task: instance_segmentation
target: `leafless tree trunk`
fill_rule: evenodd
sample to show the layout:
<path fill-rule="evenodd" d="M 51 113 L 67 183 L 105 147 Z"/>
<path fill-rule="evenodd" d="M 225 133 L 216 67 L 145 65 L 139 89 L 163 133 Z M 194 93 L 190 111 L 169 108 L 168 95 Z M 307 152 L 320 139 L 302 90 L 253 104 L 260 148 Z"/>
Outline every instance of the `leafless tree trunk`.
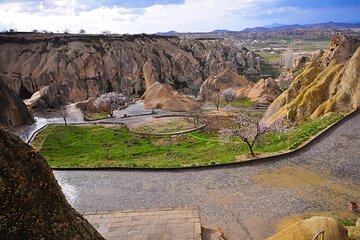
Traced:
<path fill-rule="evenodd" d="M 60 114 L 64 121 L 64 124 L 67 126 L 68 125 L 67 122 L 68 113 L 67 106 L 61 106 L 60 109 Z"/>

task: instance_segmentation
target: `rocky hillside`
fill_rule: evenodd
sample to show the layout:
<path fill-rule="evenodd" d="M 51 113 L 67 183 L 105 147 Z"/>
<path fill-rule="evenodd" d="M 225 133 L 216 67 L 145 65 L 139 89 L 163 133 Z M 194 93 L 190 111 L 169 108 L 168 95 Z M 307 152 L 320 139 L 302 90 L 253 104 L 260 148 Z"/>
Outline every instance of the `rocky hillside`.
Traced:
<path fill-rule="evenodd" d="M 190 110 L 199 107 L 199 105 L 195 99 L 189 96 L 180 94 L 174 90 L 171 86 L 167 84 L 163 84 L 156 82 L 149 87 L 144 94 L 141 99 L 144 100 L 144 109 L 160 109 L 178 112 Z"/>
<path fill-rule="evenodd" d="M 255 83 L 246 79 L 245 77 L 238 74 L 234 72 L 229 69 L 223 69 L 219 74 L 214 76 L 210 76 L 202 85 L 200 89 L 199 98 L 203 100 L 210 100 L 217 96 L 218 90 L 222 91 L 226 89 L 232 89 L 236 95 L 236 99 L 248 98 L 251 101 L 263 104 L 269 104 L 273 102 L 276 97 L 280 95 L 280 90 L 276 82 L 273 78 L 261 79 Z M 220 96 L 221 98 L 224 96 Z"/>
<path fill-rule="evenodd" d="M 65 101 L 75 102 L 84 100 L 108 91 L 119 91 L 126 88 L 140 96 L 155 82 L 170 84 L 174 89 L 186 93 L 193 93 L 198 91 L 203 81 L 212 75 L 217 75 L 224 65 L 228 67 L 233 71 L 244 75 L 250 79 L 258 79 L 263 74 L 267 74 L 270 68 L 257 56 L 243 47 L 238 47 L 222 39 L 182 39 L 175 37 L 164 37 L 152 35 L 125 35 L 121 36 L 89 35 L 57 35 L 35 34 L 1 34 L 0 39 L 0 75 L 10 87 L 24 99 L 30 98 L 34 93 L 45 87 L 53 100 L 47 103 L 51 108 Z"/>
<path fill-rule="evenodd" d="M 24 143 L 17 137 L 0 127 L 0 203 L 0 210 L 1 214 L 0 223 L 0 239 L 54 239 L 92 240 L 103 239 L 87 221 L 68 204 L 52 172 L 45 159 L 37 153 L 34 152 L 30 146 Z"/>
<path fill-rule="evenodd" d="M 360 108 L 360 41 L 348 37 L 343 35 L 337 35 L 332 38 L 330 49 L 325 52 L 319 52 L 303 69 L 299 71 L 297 76 L 291 84 L 288 90 L 282 93 L 269 107 L 264 117 L 263 121 L 271 124 L 280 119 L 287 118 L 293 122 L 317 118 L 329 112 L 342 112 L 347 113 L 353 110 Z"/>
<path fill-rule="evenodd" d="M 4 81 L 0 77 L 0 124 L 4 125 L 8 127 L 12 127 L 21 124 L 30 124 L 34 122 L 34 119 L 28 111 L 27 107 L 14 91 L 7 86 Z"/>

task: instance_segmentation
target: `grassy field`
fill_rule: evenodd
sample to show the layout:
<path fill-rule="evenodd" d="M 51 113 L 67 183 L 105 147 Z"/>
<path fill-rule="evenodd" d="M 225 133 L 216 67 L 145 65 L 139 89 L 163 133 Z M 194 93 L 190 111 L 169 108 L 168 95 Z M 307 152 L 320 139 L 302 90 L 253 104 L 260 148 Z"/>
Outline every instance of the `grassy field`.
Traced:
<path fill-rule="evenodd" d="M 248 150 L 245 145 L 237 139 L 230 143 L 223 145 L 218 141 L 218 137 L 217 133 L 194 132 L 171 138 L 167 137 L 160 138 L 154 137 L 142 137 L 132 133 L 125 128 L 121 127 L 103 126 L 99 125 L 73 126 L 51 125 L 39 133 L 32 144 L 48 161 L 51 167 L 79 167 L 116 166 L 139 167 L 176 167 L 185 166 L 208 165 L 219 163 L 235 162 L 238 155 L 248 154 Z M 258 153 L 271 153 L 283 150 L 294 149 L 328 126 L 341 118 L 341 115 L 332 115 L 327 117 L 307 123 L 302 124 L 295 129 L 286 134 L 277 134 L 271 133 L 265 136 L 261 144 L 253 149 Z"/>
<path fill-rule="evenodd" d="M 104 119 L 109 117 L 109 115 L 107 113 L 103 112 L 98 112 L 100 113 L 95 112 L 93 113 L 87 113 L 87 118 L 93 120 Z"/>
<path fill-rule="evenodd" d="M 271 63 L 276 63 L 280 61 L 281 59 L 281 54 L 265 52 L 257 52 L 256 54 L 260 56 L 262 58 L 266 60 Z"/>
<path fill-rule="evenodd" d="M 229 106 L 236 107 L 252 107 L 256 105 L 256 102 L 253 102 L 251 101 L 247 98 L 243 98 L 241 99 L 237 99 L 233 101 L 229 104 Z M 220 104 L 220 108 L 221 108 L 227 105 L 225 101 L 221 101 Z M 214 102 L 210 101 L 208 101 L 204 104 L 215 106 Z"/>

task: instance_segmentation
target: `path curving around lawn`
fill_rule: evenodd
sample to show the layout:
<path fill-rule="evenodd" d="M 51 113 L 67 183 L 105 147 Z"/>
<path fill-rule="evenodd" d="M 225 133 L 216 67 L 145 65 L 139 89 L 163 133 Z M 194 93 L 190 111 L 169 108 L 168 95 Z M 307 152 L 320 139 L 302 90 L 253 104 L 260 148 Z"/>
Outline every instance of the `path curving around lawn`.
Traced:
<path fill-rule="evenodd" d="M 308 216 L 326 213 L 335 218 L 342 219 L 352 214 L 347 209 L 349 199 L 360 200 L 360 114 L 358 110 L 339 121 L 302 148 L 290 154 L 283 155 L 279 157 L 272 157 L 272 161 L 264 161 L 256 160 L 250 162 L 198 168 L 179 169 L 175 171 L 170 169 L 157 170 L 131 169 L 107 169 L 92 171 L 75 170 L 77 171 L 54 170 L 55 175 L 65 194 L 75 209 L 79 211 L 106 210 L 183 206 L 199 206 L 202 222 L 209 226 L 218 226 L 225 232 L 225 236 L 230 240 L 247 239 L 262 240 L 272 235 L 277 231 L 276 227 L 281 220 L 289 215 Z"/>

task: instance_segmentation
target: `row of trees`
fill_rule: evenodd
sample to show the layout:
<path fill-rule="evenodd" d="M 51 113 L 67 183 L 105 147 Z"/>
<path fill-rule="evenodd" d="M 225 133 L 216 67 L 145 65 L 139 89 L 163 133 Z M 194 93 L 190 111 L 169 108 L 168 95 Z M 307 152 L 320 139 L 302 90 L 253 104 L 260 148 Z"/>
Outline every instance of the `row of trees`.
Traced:
<path fill-rule="evenodd" d="M 203 93 L 203 100 L 208 101 L 212 101 L 218 111 L 220 107 L 222 101 L 225 101 L 225 104 L 228 105 L 233 101 L 235 100 L 236 96 L 236 91 L 232 88 L 228 88 L 223 90 L 219 89 L 217 89 L 213 90 L 206 87 Z"/>

